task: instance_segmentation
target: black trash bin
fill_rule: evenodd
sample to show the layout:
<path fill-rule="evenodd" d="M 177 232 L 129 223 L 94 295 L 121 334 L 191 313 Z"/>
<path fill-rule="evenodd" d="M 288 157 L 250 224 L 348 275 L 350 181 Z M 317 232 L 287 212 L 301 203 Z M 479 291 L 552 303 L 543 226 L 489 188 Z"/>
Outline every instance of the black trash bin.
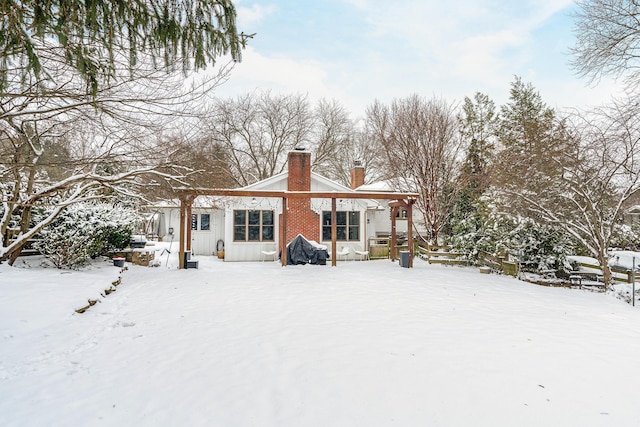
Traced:
<path fill-rule="evenodd" d="M 408 251 L 399 251 L 399 262 L 400 266 L 405 268 L 409 268 L 410 258 L 410 252 Z"/>

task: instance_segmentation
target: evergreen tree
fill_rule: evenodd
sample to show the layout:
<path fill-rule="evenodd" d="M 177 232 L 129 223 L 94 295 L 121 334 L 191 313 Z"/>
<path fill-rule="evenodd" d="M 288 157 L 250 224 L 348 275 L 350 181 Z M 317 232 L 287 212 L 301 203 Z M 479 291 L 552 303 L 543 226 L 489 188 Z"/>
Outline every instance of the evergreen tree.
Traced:
<path fill-rule="evenodd" d="M 555 111 L 547 106 L 532 85 L 524 83 L 519 77 L 511 85 L 509 102 L 500 108 L 500 116 L 495 116 L 495 105 L 485 96 L 476 93 L 475 102 L 466 98 L 461 119 L 463 124 L 463 134 L 469 141 L 468 149 L 461 176 L 462 186 L 461 197 L 457 205 L 456 220 L 452 225 L 452 236 L 451 243 L 471 260 L 475 260 L 479 250 L 497 254 L 510 254 L 533 270 L 564 269 L 566 256 L 575 246 L 558 225 L 545 223 L 531 202 L 543 200 L 552 192 L 548 190 L 561 188 L 564 163 L 553 160 L 567 157 L 566 153 L 571 152 L 573 140 L 568 133 L 564 122 L 557 119 Z"/>
<path fill-rule="evenodd" d="M 486 95 L 479 93 L 475 93 L 473 101 L 466 96 L 462 109 L 464 114 L 460 117 L 462 137 L 468 141 L 468 145 L 465 159 L 462 165 L 460 178 L 462 186 L 462 194 L 473 203 L 482 195 L 489 184 L 489 167 L 493 158 L 495 147 L 495 137 L 497 118 L 494 102 Z"/>
<path fill-rule="evenodd" d="M 461 115 L 459 117 L 462 138 L 467 147 L 465 156 L 456 185 L 459 189 L 457 199 L 445 230 L 449 236 L 456 234 L 465 234 L 481 229 L 483 220 L 481 211 L 483 211 L 481 197 L 489 184 L 489 168 L 495 151 L 495 130 L 497 118 L 495 104 L 487 95 L 477 92 L 472 99 L 465 97 Z"/>
<path fill-rule="evenodd" d="M 4 94 L 7 88 L 7 78 L 10 70 L 20 70 L 24 81 L 28 81 L 27 76 L 34 76 L 39 79 L 47 76 L 46 50 L 61 50 L 67 64 L 75 68 L 85 79 L 88 91 L 95 94 L 102 80 L 115 76 L 119 56 L 127 57 L 131 67 L 138 62 L 138 53 L 142 51 L 168 66 L 179 60 L 185 70 L 190 68 L 203 69 L 221 55 L 229 53 L 234 60 L 239 61 L 247 36 L 238 33 L 236 26 L 236 10 L 231 0 L 187 0 L 183 1 L 165 0 L 141 1 L 111 0 L 12 0 L 0 2 L 0 93 Z"/>
<path fill-rule="evenodd" d="M 612 277 L 608 262 L 608 252 L 617 233 L 625 201 L 640 187 L 640 137 L 640 124 L 634 102 L 620 103 L 611 108 L 602 108 L 581 116 L 577 114 L 564 118 L 558 118 L 553 110 L 546 106 L 531 85 L 525 85 L 518 79 L 512 86 L 510 102 L 502 109 L 499 136 L 504 148 L 497 157 L 496 202 L 502 211 L 511 213 L 513 217 L 535 221 L 537 227 L 550 226 L 579 243 L 582 249 L 596 258 L 602 269 L 605 286 L 611 285 Z"/>
<path fill-rule="evenodd" d="M 545 104 L 541 96 L 530 83 L 525 84 L 519 77 L 511 85 L 509 102 L 501 108 L 497 131 L 497 137 L 502 149 L 497 153 L 495 172 L 492 177 L 493 183 L 507 194 L 512 193 L 520 194 L 517 198 L 507 198 L 506 203 L 512 212 L 523 214 L 525 207 L 515 202 L 523 201 L 521 195 L 527 193 L 533 197 L 540 197 L 549 188 L 558 185 L 563 169 L 567 165 L 557 160 L 567 158 L 566 154 L 575 149 L 574 141 L 568 133 L 565 122 L 557 117 L 556 112 Z"/>
<path fill-rule="evenodd" d="M 555 118 L 555 112 L 543 102 L 542 98 L 531 83 L 524 83 L 519 76 L 511 85 L 509 102 L 501 107 L 501 111 L 498 132 L 498 137 L 504 148 L 519 153 L 525 153 L 529 155 L 533 155 L 545 149 L 552 130 Z"/>

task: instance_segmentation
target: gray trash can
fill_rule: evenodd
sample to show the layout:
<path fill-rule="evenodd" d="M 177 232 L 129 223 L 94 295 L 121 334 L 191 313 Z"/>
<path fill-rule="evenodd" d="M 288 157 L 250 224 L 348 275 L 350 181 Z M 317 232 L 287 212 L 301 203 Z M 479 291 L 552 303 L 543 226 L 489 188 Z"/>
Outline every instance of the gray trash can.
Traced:
<path fill-rule="evenodd" d="M 410 258 L 410 252 L 408 251 L 399 251 L 399 262 L 400 266 L 405 268 L 409 268 Z"/>

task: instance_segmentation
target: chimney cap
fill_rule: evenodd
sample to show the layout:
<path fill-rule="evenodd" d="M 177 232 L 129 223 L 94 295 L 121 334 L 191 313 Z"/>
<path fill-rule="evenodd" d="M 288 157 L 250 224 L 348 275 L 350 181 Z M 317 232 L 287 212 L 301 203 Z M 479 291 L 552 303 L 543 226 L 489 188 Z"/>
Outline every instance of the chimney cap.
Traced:
<path fill-rule="evenodd" d="M 294 147 L 294 151 L 306 151 L 306 147 L 299 146 L 295 146 L 297 147 Z"/>
<path fill-rule="evenodd" d="M 362 161 L 358 159 L 356 160 L 354 160 L 353 165 L 355 167 L 362 167 Z"/>

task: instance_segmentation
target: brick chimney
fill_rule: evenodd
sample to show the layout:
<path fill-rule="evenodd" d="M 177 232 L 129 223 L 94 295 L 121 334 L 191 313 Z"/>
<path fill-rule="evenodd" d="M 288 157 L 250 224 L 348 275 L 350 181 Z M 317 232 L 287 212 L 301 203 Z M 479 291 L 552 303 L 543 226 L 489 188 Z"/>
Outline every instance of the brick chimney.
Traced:
<path fill-rule="evenodd" d="M 288 199 L 287 228 L 285 238 L 287 243 L 299 233 L 311 240 L 320 241 L 320 222 L 319 215 L 311 210 L 311 199 L 296 199 Z M 311 191 L 311 153 L 302 148 L 298 148 L 288 153 L 288 191 Z"/>
<path fill-rule="evenodd" d="M 365 170 L 360 160 L 355 160 L 354 165 L 350 171 L 350 175 L 351 189 L 355 189 L 363 185 L 364 185 L 365 175 Z"/>
<path fill-rule="evenodd" d="M 310 191 L 311 171 L 311 153 L 301 148 L 297 148 L 293 151 L 289 152 L 288 157 L 288 191 Z"/>

